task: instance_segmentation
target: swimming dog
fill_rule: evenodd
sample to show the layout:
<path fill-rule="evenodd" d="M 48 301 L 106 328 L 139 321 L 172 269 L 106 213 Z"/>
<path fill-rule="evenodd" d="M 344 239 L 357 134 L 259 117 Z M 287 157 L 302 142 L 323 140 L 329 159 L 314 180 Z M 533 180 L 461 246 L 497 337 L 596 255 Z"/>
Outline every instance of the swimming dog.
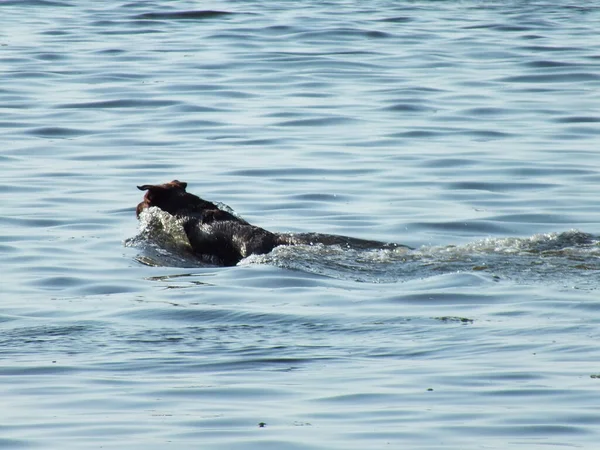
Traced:
<path fill-rule="evenodd" d="M 294 234 L 274 233 L 254 225 L 208 201 L 186 191 L 187 183 L 174 180 L 165 184 L 137 186 L 139 190 L 146 191 L 142 202 L 137 205 L 136 214 L 138 218 L 143 210 L 152 207 L 157 207 L 181 220 L 187 237 L 196 256 L 203 261 L 216 265 L 229 266 L 235 265 L 244 258 L 253 254 L 266 254 L 279 245 L 312 245 L 317 243 L 367 249 L 405 247 L 400 245 L 333 235 L 313 233 L 298 233 Z"/>

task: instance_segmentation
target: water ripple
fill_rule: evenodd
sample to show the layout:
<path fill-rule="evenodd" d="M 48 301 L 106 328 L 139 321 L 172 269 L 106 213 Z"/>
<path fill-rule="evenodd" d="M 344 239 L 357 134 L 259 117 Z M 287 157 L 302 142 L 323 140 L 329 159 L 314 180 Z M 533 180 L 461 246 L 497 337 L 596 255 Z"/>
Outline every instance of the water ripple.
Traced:
<path fill-rule="evenodd" d="M 170 11 L 142 13 L 133 17 L 134 19 L 143 20 L 199 20 L 228 16 L 236 13 L 226 11 L 210 10 L 191 10 L 189 11 Z"/>
<path fill-rule="evenodd" d="M 305 449 L 434 448 L 469 450 L 480 447 L 527 449 L 541 446 L 597 448 L 599 415 L 596 402 L 600 372 L 591 362 L 599 360 L 600 289 L 598 110 L 600 8 L 593 2 L 427 2 L 291 2 L 241 1 L 218 4 L 129 0 L 100 3 L 59 0 L 1 1 L 2 31 L 0 35 L 2 162 L 0 233 L 2 288 L 0 352 L 2 448 L 96 448 L 185 448 L 199 441 L 205 448 L 301 448 Z M 346 245 L 281 247 L 226 269 L 203 265 L 194 258 L 181 227 L 166 217 L 136 221 L 134 208 L 143 195 L 134 186 L 174 179 L 187 180 L 190 192 L 233 206 L 250 222 L 278 232 L 334 234 L 404 244 L 412 248 L 358 248 Z"/>

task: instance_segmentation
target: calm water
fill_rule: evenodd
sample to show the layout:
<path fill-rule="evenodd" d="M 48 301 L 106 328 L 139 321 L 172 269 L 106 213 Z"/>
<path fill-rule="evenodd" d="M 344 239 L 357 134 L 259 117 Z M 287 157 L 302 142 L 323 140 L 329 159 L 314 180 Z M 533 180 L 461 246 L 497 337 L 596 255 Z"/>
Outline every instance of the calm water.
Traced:
<path fill-rule="evenodd" d="M 596 448 L 600 438 L 600 200 L 600 73 L 600 1 L 516 1 L 222 2 L 13 0 L 0 2 L 0 103 L 1 163 L 0 448 L 115 449 L 501 449 Z M 182 254 L 175 224 L 160 213 L 146 214 L 139 225 L 133 212 L 142 195 L 134 186 L 176 179 L 188 181 L 191 192 L 228 205 L 251 222 L 275 231 L 331 233 L 407 244 L 415 250 L 366 251 L 316 246 L 281 248 L 231 268 L 205 267 Z"/>

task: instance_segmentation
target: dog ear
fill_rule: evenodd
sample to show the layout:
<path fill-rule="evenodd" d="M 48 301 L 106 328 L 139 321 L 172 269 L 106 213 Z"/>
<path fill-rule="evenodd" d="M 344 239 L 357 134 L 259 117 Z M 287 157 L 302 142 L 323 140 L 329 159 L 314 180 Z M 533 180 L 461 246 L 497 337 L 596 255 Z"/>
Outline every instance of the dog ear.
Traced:
<path fill-rule="evenodd" d="M 183 182 L 178 180 L 174 180 L 169 183 L 170 184 L 174 185 L 184 190 L 187 188 L 187 182 Z"/>
<path fill-rule="evenodd" d="M 162 195 L 160 194 L 166 190 L 162 185 L 144 185 L 140 186 L 137 186 L 138 190 L 147 191 L 144 197 L 146 203 L 155 200 Z"/>

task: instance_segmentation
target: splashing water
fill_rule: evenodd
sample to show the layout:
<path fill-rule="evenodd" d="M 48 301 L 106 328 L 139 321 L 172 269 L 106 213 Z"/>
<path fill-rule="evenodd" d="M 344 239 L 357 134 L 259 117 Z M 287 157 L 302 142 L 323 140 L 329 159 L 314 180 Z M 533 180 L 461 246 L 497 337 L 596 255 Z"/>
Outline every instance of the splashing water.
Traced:
<path fill-rule="evenodd" d="M 396 282 L 429 277 L 446 273 L 469 272 L 480 272 L 489 274 L 494 280 L 509 279 L 523 283 L 533 283 L 546 282 L 590 288 L 597 288 L 600 268 L 600 242 L 597 237 L 577 230 L 570 230 L 559 233 L 537 234 L 530 237 L 488 238 L 461 245 L 435 246 L 425 246 L 415 249 L 401 247 L 395 248 L 362 249 L 336 245 L 327 246 L 322 244 L 289 246 L 282 246 L 265 255 L 253 255 L 243 260 L 240 265 L 264 264 L 336 278 L 353 280 L 361 282 Z M 139 262 L 150 265 L 185 267 L 207 267 L 194 256 L 180 220 L 156 208 L 150 208 L 140 215 L 139 235 L 126 241 L 124 245 L 141 248 L 144 254 L 137 258 Z"/>

